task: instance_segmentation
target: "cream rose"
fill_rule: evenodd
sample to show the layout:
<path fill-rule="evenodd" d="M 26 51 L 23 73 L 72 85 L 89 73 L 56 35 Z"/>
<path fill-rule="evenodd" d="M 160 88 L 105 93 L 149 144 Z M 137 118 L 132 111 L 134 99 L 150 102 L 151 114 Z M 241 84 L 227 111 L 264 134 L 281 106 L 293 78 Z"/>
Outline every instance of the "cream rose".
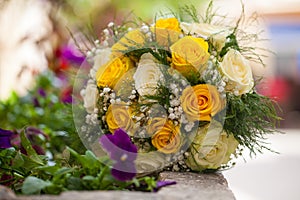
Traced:
<path fill-rule="evenodd" d="M 216 169 L 220 168 L 222 164 L 226 164 L 230 159 L 231 154 L 234 153 L 238 145 L 238 143 L 232 135 L 227 136 L 227 133 L 223 131 L 222 125 L 218 121 L 213 121 L 207 126 L 199 128 L 197 133 L 193 140 L 189 156 L 187 157 L 186 164 L 193 170 L 198 171 L 202 171 L 206 169 Z"/>
<path fill-rule="evenodd" d="M 228 81 L 226 85 L 226 91 L 228 91 L 232 92 L 237 95 L 239 95 L 250 92 L 254 86 L 254 82 L 252 74 L 252 70 L 247 60 L 243 57 L 239 51 L 232 49 L 230 49 L 225 55 L 222 62 L 220 63 L 220 67 L 222 74 L 223 72 L 224 77 L 228 78 Z"/>
<path fill-rule="evenodd" d="M 155 62 L 155 58 L 149 53 L 146 53 L 141 56 L 137 69 L 133 77 L 135 82 L 135 86 L 139 94 L 139 95 L 143 96 L 148 95 L 155 95 L 156 91 L 157 91 L 158 83 L 162 79 L 163 75 L 158 64 Z"/>
<path fill-rule="evenodd" d="M 151 151 L 153 152 L 145 153 L 139 153 L 135 162 L 138 175 L 146 175 L 151 173 L 162 169 L 168 164 L 166 160 L 166 156 L 162 153 L 157 151 Z"/>
<path fill-rule="evenodd" d="M 99 68 L 105 64 L 110 60 L 111 50 L 110 48 L 104 48 L 106 49 L 101 49 L 97 50 L 97 54 L 94 58 L 94 63 L 92 69 L 90 71 L 90 76 L 94 79 L 96 78 L 96 74 Z"/>
<path fill-rule="evenodd" d="M 213 44 L 216 49 L 216 50 L 220 51 L 225 45 L 226 39 L 231 33 L 229 28 L 220 26 L 203 23 L 188 23 L 182 22 L 180 25 L 180 27 L 186 35 L 187 34 L 195 34 L 200 35 L 205 38 L 209 38 Z"/>
<path fill-rule="evenodd" d="M 85 91 L 84 96 L 83 94 L 84 107 L 88 113 L 93 113 L 96 107 L 96 103 L 98 94 L 98 90 L 96 85 L 93 80 L 89 80 L 86 88 Z"/>

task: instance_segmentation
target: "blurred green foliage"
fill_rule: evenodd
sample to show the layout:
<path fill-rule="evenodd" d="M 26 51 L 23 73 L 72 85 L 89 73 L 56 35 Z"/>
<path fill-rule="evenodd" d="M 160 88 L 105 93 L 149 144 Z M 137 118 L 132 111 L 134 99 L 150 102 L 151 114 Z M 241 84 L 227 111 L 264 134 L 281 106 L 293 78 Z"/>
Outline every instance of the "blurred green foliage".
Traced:
<path fill-rule="evenodd" d="M 0 127 L 3 129 L 14 130 L 18 130 L 28 126 L 33 126 L 40 129 L 51 137 L 49 146 L 54 154 L 58 156 L 56 153 L 62 152 L 67 145 L 75 149 L 80 153 L 84 153 L 85 149 L 76 131 L 72 116 L 72 105 L 61 101 L 61 88 L 57 84 L 58 81 L 56 76 L 52 72 L 48 71 L 38 76 L 36 82 L 36 87 L 30 91 L 26 96 L 22 97 L 18 96 L 16 93 L 12 93 L 11 97 L 5 101 L 0 101 Z"/>

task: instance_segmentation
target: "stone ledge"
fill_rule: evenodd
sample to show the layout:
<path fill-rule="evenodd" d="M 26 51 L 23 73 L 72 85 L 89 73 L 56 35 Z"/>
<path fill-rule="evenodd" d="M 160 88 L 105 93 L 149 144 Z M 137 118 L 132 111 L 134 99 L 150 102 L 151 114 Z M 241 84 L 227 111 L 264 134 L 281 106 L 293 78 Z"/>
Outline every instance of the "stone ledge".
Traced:
<path fill-rule="evenodd" d="M 207 174 L 187 172 L 183 173 L 171 172 L 163 172 L 159 175 L 161 180 L 175 180 L 178 184 L 166 187 L 162 189 L 158 192 L 159 195 L 172 196 L 176 199 L 207 200 L 234 200 L 235 198 L 232 192 L 228 187 L 228 183 L 224 177 L 221 173 L 211 173 Z"/>
<path fill-rule="evenodd" d="M 180 200 L 184 199 L 195 200 L 234 200 L 235 198 L 233 194 L 229 188 L 226 180 L 222 174 L 218 173 L 204 174 L 187 172 L 183 173 L 173 172 L 163 172 L 159 175 L 161 180 L 172 180 L 177 182 L 177 184 L 165 187 L 160 190 L 156 193 L 140 192 L 116 191 L 75 191 L 65 192 L 58 196 L 49 195 L 35 196 L 16 196 L 10 191 L 4 187 L 0 187 L 0 200 L 93 200 L 97 199 L 106 200 L 130 200 L 134 199 L 153 200 Z"/>

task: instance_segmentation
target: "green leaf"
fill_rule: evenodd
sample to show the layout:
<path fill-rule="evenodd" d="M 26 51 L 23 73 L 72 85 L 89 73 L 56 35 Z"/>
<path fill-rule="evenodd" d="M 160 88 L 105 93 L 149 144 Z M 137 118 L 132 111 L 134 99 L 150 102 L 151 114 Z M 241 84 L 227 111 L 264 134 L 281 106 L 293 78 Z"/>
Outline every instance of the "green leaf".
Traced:
<path fill-rule="evenodd" d="M 33 148 L 30 142 L 26 136 L 24 131 L 22 131 L 20 135 L 21 139 L 21 143 L 24 149 L 26 150 L 28 157 L 38 164 L 40 165 L 44 165 L 43 161 Z"/>
<path fill-rule="evenodd" d="M 5 149 L 1 149 L 0 152 L 0 159 L 2 157 L 6 158 L 9 157 L 13 157 L 16 151 L 14 148 L 9 148 Z"/>
<path fill-rule="evenodd" d="M 83 166 L 87 167 L 87 168 L 91 169 L 95 168 L 99 166 L 99 162 L 97 157 L 90 151 L 86 151 L 85 155 L 83 157 L 82 155 L 80 159 L 81 161 Z"/>
<path fill-rule="evenodd" d="M 96 178 L 94 176 L 86 175 L 88 176 L 84 176 L 82 179 L 82 180 L 87 181 L 94 181 Z"/>
<path fill-rule="evenodd" d="M 83 184 L 82 186 L 81 180 L 80 178 L 71 176 L 71 178 L 70 176 L 67 180 L 67 188 L 70 190 L 82 190 L 83 188 Z"/>
<path fill-rule="evenodd" d="M 20 166 L 20 167 L 25 169 L 29 171 L 33 170 L 33 169 L 42 165 L 43 165 L 45 164 L 41 163 L 40 162 L 33 159 L 23 154 L 21 154 L 22 158 L 24 161 L 24 162 L 23 166 Z"/>
<path fill-rule="evenodd" d="M 53 175 L 61 168 L 57 165 L 51 166 L 46 165 L 44 166 L 40 166 L 35 168 L 35 170 L 43 171 L 44 172 L 51 175 Z"/>
<path fill-rule="evenodd" d="M 74 171 L 74 170 L 75 169 L 71 168 L 64 167 L 62 168 L 57 171 L 56 172 L 54 175 L 55 176 L 59 176 L 64 175 L 68 173 L 70 173 Z"/>
<path fill-rule="evenodd" d="M 85 155 L 81 155 L 79 154 L 74 150 L 68 147 L 67 148 L 70 152 L 71 155 L 74 156 L 76 161 L 80 163 L 83 167 L 84 168 L 91 169 L 95 169 L 101 167 L 101 164 L 96 156 L 90 151 L 89 150 L 85 152 Z"/>
<path fill-rule="evenodd" d="M 31 176 L 30 176 L 25 179 L 25 180 L 22 187 L 22 193 L 27 195 L 36 194 L 40 194 L 42 190 L 51 185 L 51 183 L 47 181 L 45 181 L 41 179 Z"/>
<path fill-rule="evenodd" d="M 21 152 L 20 153 L 19 151 L 13 160 L 13 167 L 18 168 L 24 166 L 24 160 L 22 155 Z"/>

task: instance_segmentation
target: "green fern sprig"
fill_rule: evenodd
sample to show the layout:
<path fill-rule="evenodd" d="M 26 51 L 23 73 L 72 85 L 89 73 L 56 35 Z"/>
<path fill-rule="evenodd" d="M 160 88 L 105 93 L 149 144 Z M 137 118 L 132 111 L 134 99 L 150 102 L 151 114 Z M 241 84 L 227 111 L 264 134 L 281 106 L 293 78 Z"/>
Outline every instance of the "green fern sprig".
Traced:
<path fill-rule="evenodd" d="M 225 121 L 224 128 L 228 133 L 232 133 L 241 145 L 248 148 L 252 154 L 256 155 L 256 152 L 262 153 L 264 149 L 272 151 L 267 145 L 268 143 L 265 141 L 267 134 L 272 134 L 276 132 L 276 127 L 281 119 L 277 114 L 277 112 L 275 108 L 276 104 L 269 98 L 253 92 L 254 93 L 248 93 L 241 96 L 236 96 L 231 94 L 227 94 L 227 112 Z"/>

